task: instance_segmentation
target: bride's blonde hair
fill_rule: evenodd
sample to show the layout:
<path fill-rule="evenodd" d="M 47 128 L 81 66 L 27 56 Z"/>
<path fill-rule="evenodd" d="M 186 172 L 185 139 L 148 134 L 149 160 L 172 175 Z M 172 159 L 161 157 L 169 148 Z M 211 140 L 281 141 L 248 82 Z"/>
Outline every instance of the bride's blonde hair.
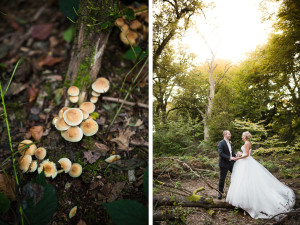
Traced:
<path fill-rule="evenodd" d="M 252 137 L 251 133 L 248 131 L 245 132 L 244 133 L 243 131 L 242 136 L 245 136 L 246 140 L 248 140 L 249 141 Z"/>

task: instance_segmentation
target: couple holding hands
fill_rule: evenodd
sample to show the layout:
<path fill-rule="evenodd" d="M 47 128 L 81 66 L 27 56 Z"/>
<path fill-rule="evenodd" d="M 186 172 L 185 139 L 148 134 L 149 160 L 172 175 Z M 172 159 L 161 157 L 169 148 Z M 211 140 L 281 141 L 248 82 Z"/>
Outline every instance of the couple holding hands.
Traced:
<path fill-rule="evenodd" d="M 251 217 L 255 219 L 261 218 L 264 219 L 270 218 L 276 215 L 290 211 L 295 203 L 295 194 L 291 189 L 282 183 L 276 178 L 264 167 L 251 156 L 252 151 L 251 146 L 251 134 L 247 131 L 242 134 L 242 139 L 245 143 L 241 148 L 242 152 L 237 152 L 235 155 L 233 147 L 230 142 L 231 134 L 229 130 L 225 130 L 223 133 L 224 139 L 218 143 L 219 163 L 220 170 L 219 189 L 218 199 L 222 199 L 222 194 L 224 194 L 224 185 L 226 176 L 229 170 L 231 173 L 231 181 L 225 201 L 236 207 L 241 208 L 248 212 Z"/>

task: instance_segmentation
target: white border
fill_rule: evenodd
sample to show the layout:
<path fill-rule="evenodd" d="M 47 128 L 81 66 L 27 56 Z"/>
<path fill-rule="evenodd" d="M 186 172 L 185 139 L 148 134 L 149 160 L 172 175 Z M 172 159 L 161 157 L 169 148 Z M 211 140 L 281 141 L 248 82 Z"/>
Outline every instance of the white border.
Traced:
<path fill-rule="evenodd" d="M 152 8 L 153 3 L 152 0 L 148 0 L 148 5 L 149 27 L 148 41 L 149 49 L 149 93 L 149 108 L 148 112 L 149 120 L 148 124 L 149 130 L 148 136 L 149 148 L 148 150 L 149 154 L 149 171 L 149 198 L 148 202 L 149 212 L 149 224 L 152 225 L 153 223 L 153 84 L 152 80 L 153 78 L 153 59 L 152 55 L 153 51 L 153 28 L 152 30 L 153 25 Z"/>

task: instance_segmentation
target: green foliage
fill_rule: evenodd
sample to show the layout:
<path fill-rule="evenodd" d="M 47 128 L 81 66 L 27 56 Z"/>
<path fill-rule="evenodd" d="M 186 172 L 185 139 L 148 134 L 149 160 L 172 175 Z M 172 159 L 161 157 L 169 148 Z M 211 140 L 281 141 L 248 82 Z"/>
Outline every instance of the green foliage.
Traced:
<path fill-rule="evenodd" d="M 79 8 L 79 0 L 59 0 L 59 7 L 60 9 L 66 17 L 72 19 L 70 20 L 75 21 L 77 18 L 77 12 Z"/>
<path fill-rule="evenodd" d="M 126 59 L 134 61 L 138 59 L 137 56 L 140 55 L 139 59 L 140 58 L 144 58 L 147 54 L 148 56 L 148 49 L 145 51 L 142 50 L 141 47 L 137 46 L 132 48 L 131 48 L 125 53 L 125 57 Z"/>
<path fill-rule="evenodd" d="M 0 215 L 1 213 L 4 214 L 9 210 L 10 206 L 10 201 L 5 195 L 0 192 Z"/>
<path fill-rule="evenodd" d="M 72 24 L 68 29 L 63 32 L 63 37 L 66 42 L 70 43 L 72 40 L 73 42 L 73 40 L 75 36 L 75 28 Z"/>
<path fill-rule="evenodd" d="M 194 150 L 195 146 L 194 142 L 198 139 L 196 139 L 197 135 L 200 131 L 199 130 L 199 125 L 197 121 L 194 121 L 188 117 L 186 121 L 180 117 L 178 121 L 169 121 L 165 124 L 159 123 L 158 124 L 157 119 L 154 118 L 154 128 L 153 141 L 154 151 L 153 151 L 155 155 L 180 155 Z"/>
<path fill-rule="evenodd" d="M 133 20 L 135 19 L 135 13 L 133 9 L 129 8 L 125 8 L 123 11 L 123 15 L 124 15 L 126 19 Z"/>
<path fill-rule="evenodd" d="M 57 197 L 56 192 L 54 188 L 51 184 L 46 184 L 44 173 L 40 173 L 31 181 L 23 187 L 23 191 L 24 199 L 22 200 L 22 204 L 25 216 L 28 221 L 26 224 L 36 225 L 40 225 L 47 224 L 56 210 L 57 206 Z"/>
<path fill-rule="evenodd" d="M 148 208 L 143 205 L 142 204 L 132 200 L 118 200 L 116 201 L 102 204 L 108 213 L 115 225 L 139 225 L 148 224 Z"/>

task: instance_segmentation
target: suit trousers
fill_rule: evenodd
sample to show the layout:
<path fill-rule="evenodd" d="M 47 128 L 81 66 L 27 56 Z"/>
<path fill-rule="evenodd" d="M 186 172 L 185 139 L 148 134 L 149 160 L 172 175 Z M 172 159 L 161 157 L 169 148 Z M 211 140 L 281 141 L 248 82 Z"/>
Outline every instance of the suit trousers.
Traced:
<path fill-rule="evenodd" d="M 232 174 L 233 165 L 232 164 L 229 168 L 221 167 L 220 168 L 220 172 L 219 187 L 219 191 L 223 193 L 224 193 L 224 186 L 225 180 L 228 172 L 229 170 Z"/>

